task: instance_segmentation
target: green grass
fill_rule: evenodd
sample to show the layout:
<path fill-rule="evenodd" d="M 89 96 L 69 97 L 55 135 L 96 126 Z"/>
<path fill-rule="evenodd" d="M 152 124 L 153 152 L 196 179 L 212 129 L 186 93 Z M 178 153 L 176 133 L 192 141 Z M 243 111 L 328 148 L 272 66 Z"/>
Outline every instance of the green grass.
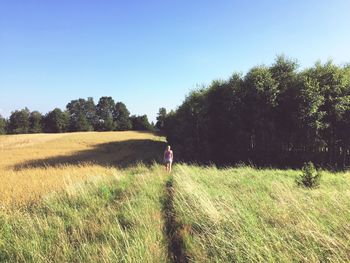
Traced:
<path fill-rule="evenodd" d="M 166 262 L 168 257 L 167 252 L 167 243 L 163 234 L 162 202 L 159 202 L 164 195 L 164 186 L 166 177 L 160 167 L 147 168 L 141 165 L 122 172 L 115 170 L 115 177 L 106 179 L 98 178 L 96 182 L 79 185 L 75 188 L 70 188 L 64 193 L 50 197 L 42 203 L 26 207 L 20 211 L 14 211 L 0 213 L 0 262 L 11 262 L 158 262 Z"/>
<path fill-rule="evenodd" d="M 320 188 L 310 190 L 296 186 L 295 179 L 301 171 L 285 170 L 259 170 L 248 167 L 220 169 L 213 167 L 201 167 L 177 164 L 170 176 L 165 173 L 163 166 L 155 165 L 148 167 L 141 165 L 122 170 L 112 169 L 113 176 L 98 176 L 93 180 L 70 187 L 63 192 L 51 194 L 40 202 L 26 205 L 19 209 L 0 210 L 0 262 L 173 262 L 171 234 L 183 239 L 176 243 L 183 245 L 183 252 L 191 262 L 350 262 L 350 173 L 322 173 Z M 167 230 L 169 222 L 175 224 L 173 229 Z M 171 196 L 167 186 L 172 181 Z"/>
<path fill-rule="evenodd" d="M 174 186 L 175 190 L 174 203 L 177 219 L 182 225 L 183 238 L 188 255 L 196 262 L 328 262 L 350 262 L 350 181 L 349 174 L 334 174 L 323 172 L 320 188 L 311 190 L 301 188 L 296 185 L 295 179 L 301 171 L 263 170 L 257 170 L 250 168 L 232 168 L 219 170 L 215 168 L 204 168 L 182 165 L 176 167 L 174 175 Z"/>

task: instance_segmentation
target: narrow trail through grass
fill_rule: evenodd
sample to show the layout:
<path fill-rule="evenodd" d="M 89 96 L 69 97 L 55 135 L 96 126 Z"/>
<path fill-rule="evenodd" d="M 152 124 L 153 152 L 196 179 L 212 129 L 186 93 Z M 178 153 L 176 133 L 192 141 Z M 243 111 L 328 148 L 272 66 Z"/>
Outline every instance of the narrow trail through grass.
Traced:
<path fill-rule="evenodd" d="M 185 263 L 189 262 L 189 259 L 185 252 L 184 247 L 183 239 L 181 233 L 181 225 L 177 222 L 173 202 L 174 195 L 173 180 L 173 176 L 169 175 L 165 185 L 165 193 L 166 197 L 163 206 L 163 212 L 165 224 L 165 232 L 168 244 L 168 253 L 172 262 L 181 263 Z"/>

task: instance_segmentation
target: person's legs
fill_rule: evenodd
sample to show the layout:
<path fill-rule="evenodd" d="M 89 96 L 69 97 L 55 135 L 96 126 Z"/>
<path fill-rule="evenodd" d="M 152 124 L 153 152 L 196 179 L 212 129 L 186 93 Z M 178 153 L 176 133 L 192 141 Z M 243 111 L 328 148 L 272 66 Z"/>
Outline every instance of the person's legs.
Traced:
<path fill-rule="evenodd" d="M 169 174 L 171 172 L 172 168 L 172 162 L 169 162 Z"/>

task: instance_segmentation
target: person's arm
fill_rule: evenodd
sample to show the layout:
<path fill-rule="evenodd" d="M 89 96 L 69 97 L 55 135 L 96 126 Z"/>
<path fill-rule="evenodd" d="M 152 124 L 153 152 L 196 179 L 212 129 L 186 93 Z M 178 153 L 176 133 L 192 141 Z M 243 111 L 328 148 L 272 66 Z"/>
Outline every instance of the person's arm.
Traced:
<path fill-rule="evenodd" d="M 173 159 L 173 151 L 171 151 L 171 159 Z"/>

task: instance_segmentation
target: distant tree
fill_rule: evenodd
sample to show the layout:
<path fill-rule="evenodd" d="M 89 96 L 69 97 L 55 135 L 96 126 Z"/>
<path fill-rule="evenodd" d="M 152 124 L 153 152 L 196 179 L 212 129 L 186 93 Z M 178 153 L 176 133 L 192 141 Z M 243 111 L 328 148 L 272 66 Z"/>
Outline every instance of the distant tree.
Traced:
<path fill-rule="evenodd" d="M 9 123 L 8 127 L 9 133 L 14 134 L 25 134 L 29 132 L 30 127 L 30 123 L 29 119 L 30 115 L 30 112 L 28 108 L 27 108 L 20 110 L 16 110 L 14 113 L 13 111 L 9 119 Z"/>
<path fill-rule="evenodd" d="M 73 100 L 69 103 L 68 103 L 66 107 L 69 114 L 69 130 L 72 131 L 89 131 L 93 130 L 94 126 L 95 126 L 97 121 L 96 114 L 96 110 L 95 105 L 92 98 L 89 97 L 87 100 L 83 99 Z"/>
<path fill-rule="evenodd" d="M 88 97 L 84 106 L 84 110 L 89 127 L 90 125 L 90 130 L 93 130 L 97 121 L 96 108 L 94 101 L 92 97 Z"/>
<path fill-rule="evenodd" d="M 29 132 L 32 133 L 40 133 L 43 131 L 43 127 L 42 123 L 43 121 L 43 117 L 41 113 L 37 111 L 34 111 L 30 113 L 29 120 Z"/>
<path fill-rule="evenodd" d="M 86 117 L 87 116 L 83 114 L 85 113 L 79 112 L 75 117 L 73 121 L 71 118 L 70 125 L 70 130 L 73 131 L 92 131 L 93 129 L 92 125 L 89 123 Z"/>
<path fill-rule="evenodd" d="M 130 120 L 132 125 L 132 129 L 134 130 L 138 130 L 143 131 L 150 130 L 152 129 L 151 125 L 148 120 L 147 115 L 136 116 L 134 115 L 130 117 Z"/>
<path fill-rule="evenodd" d="M 62 112 L 62 110 L 58 108 L 56 108 L 52 111 L 51 111 L 45 115 L 44 120 L 44 131 L 50 133 L 62 133 L 67 131 L 68 130 L 69 120 L 69 116 L 68 112 Z"/>
<path fill-rule="evenodd" d="M 115 103 L 112 97 L 101 97 L 99 100 L 98 104 L 96 106 L 96 113 L 98 120 L 98 122 L 96 126 L 96 130 L 107 131 L 111 131 L 115 129 L 115 123 L 113 119 L 113 114 L 115 107 Z"/>
<path fill-rule="evenodd" d="M 163 107 L 159 109 L 158 115 L 156 119 L 157 119 L 156 125 L 155 125 L 157 129 L 162 130 L 164 129 L 164 123 L 166 118 L 167 112 L 165 108 Z"/>
<path fill-rule="evenodd" d="M 114 109 L 113 116 L 114 121 L 116 126 L 116 130 L 122 131 L 126 130 L 130 130 L 132 128 L 132 124 L 130 118 L 129 119 L 130 113 L 125 104 L 121 102 L 117 102 Z"/>
<path fill-rule="evenodd" d="M 6 133 L 7 123 L 6 119 L 4 118 L 0 115 L 0 134 L 4 134 Z"/>

